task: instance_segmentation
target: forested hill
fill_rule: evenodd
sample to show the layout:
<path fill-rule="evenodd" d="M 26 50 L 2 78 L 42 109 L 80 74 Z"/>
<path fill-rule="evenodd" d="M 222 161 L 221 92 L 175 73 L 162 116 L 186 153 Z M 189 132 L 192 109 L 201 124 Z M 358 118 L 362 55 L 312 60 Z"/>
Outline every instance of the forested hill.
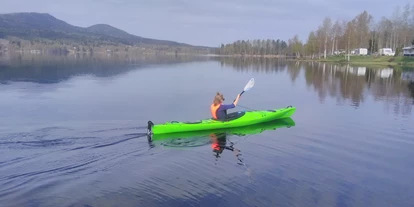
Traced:
<path fill-rule="evenodd" d="M 97 24 L 86 28 L 86 32 L 87 31 L 96 35 L 103 35 L 121 39 L 132 44 L 138 44 L 142 43 L 146 44 L 163 45 L 180 46 L 193 47 L 192 45 L 170 41 L 153 39 L 141 37 L 129 34 L 129 33 L 106 24 Z"/>
<path fill-rule="evenodd" d="M 130 34 L 124 31 L 105 24 L 98 24 L 85 28 L 71 25 L 49 14 L 43 13 L 12 13 L 8 14 L 0 14 L 0 38 L 10 40 L 14 43 L 20 40 L 13 40 L 16 38 L 30 41 L 32 46 L 35 43 L 41 43 L 65 45 L 69 46 L 86 47 L 85 51 L 101 46 L 118 46 L 141 47 L 151 48 L 155 50 L 168 50 L 175 51 L 185 49 L 200 51 L 206 51 L 213 48 L 192 45 L 171 41 L 146 38 Z M 16 45 L 21 48 L 21 42 Z"/>

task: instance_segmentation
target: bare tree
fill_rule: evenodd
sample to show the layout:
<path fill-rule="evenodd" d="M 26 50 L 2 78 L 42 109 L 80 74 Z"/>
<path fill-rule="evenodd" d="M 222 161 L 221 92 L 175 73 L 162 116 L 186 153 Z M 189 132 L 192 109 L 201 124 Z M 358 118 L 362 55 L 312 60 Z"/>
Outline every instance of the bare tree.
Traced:
<path fill-rule="evenodd" d="M 307 42 L 305 47 L 307 55 L 311 55 L 311 58 L 314 59 L 315 53 L 319 50 L 318 45 L 319 45 L 318 40 L 316 36 L 314 31 L 311 31 L 308 37 Z"/>
<path fill-rule="evenodd" d="M 298 36 L 299 35 L 295 35 L 293 38 L 288 40 L 289 48 L 290 49 L 292 53 L 294 53 L 297 58 L 301 56 L 300 55 L 302 52 L 303 45 Z"/>
<path fill-rule="evenodd" d="M 326 59 L 327 51 L 327 46 L 329 37 L 329 33 L 331 30 L 332 26 L 332 22 L 330 17 L 325 17 L 323 21 L 321 30 L 323 39 L 324 39 L 324 59 Z"/>
<path fill-rule="evenodd" d="M 352 48 L 354 48 L 356 44 L 356 37 L 355 39 L 356 33 L 356 25 L 355 20 L 351 20 L 353 21 L 348 22 L 345 29 L 344 35 L 346 39 L 346 50 L 348 54 L 348 59 L 349 61 L 349 56 L 351 52 Z"/>
<path fill-rule="evenodd" d="M 340 20 L 337 20 L 331 29 L 332 45 L 331 54 L 332 56 L 337 49 L 338 49 L 337 46 L 338 38 L 336 38 L 340 35 L 341 31 L 341 25 L 339 21 Z"/>

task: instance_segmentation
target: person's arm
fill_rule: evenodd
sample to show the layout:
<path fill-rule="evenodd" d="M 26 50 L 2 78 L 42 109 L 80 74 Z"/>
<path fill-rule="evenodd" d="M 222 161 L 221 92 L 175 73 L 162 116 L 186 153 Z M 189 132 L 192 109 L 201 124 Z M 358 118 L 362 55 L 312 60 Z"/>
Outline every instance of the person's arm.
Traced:
<path fill-rule="evenodd" d="M 233 103 L 235 105 L 233 106 L 237 106 L 240 96 L 240 94 L 238 94 L 237 97 Z"/>
<path fill-rule="evenodd" d="M 227 110 L 233 108 L 235 108 L 235 104 L 233 103 L 231 104 L 224 104 L 220 106 L 218 110 Z"/>
<path fill-rule="evenodd" d="M 218 110 L 227 110 L 233 108 L 235 108 L 239 100 L 240 96 L 240 94 L 238 94 L 237 98 L 235 100 L 232 104 L 224 104 L 220 106 Z"/>

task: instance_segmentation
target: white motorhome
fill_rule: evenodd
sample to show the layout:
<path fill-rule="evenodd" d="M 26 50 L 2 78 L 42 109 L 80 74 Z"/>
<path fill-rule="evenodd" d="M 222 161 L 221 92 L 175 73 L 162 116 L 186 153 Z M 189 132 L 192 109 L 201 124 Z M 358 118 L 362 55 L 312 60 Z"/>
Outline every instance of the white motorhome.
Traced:
<path fill-rule="evenodd" d="M 368 53 L 368 49 L 364 48 L 360 48 L 353 50 L 355 51 L 354 54 L 359 55 L 367 55 Z"/>
<path fill-rule="evenodd" d="M 403 49 L 403 55 L 406 56 L 414 56 L 414 46 L 410 46 L 408 47 L 401 48 Z"/>
<path fill-rule="evenodd" d="M 395 51 L 394 53 L 391 48 L 382 48 L 379 50 L 379 54 L 383 56 L 393 56 L 395 55 Z"/>

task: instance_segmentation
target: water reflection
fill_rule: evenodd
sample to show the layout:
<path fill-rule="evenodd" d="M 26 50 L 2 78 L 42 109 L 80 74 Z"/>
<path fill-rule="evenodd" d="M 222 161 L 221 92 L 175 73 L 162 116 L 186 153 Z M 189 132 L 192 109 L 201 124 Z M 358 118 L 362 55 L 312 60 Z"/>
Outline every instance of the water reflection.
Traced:
<path fill-rule="evenodd" d="M 231 140 L 228 146 L 227 140 L 228 142 L 226 133 L 213 133 L 211 134 L 210 134 L 213 152 L 216 159 L 215 161 L 217 162 L 224 150 L 228 150 L 233 152 L 237 160 L 237 164 L 243 166 L 245 170 L 245 174 L 249 177 L 249 181 L 251 184 L 252 180 L 252 171 L 246 164 L 243 160 L 242 154 L 240 150 L 234 147 L 234 144 Z"/>
<path fill-rule="evenodd" d="M 380 69 L 367 67 L 355 67 L 348 65 L 341 65 L 313 62 L 302 62 L 273 58 L 249 58 L 221 57 L 185 56 L 163 55 L 149 55 L 139 56 L 117 55 L 106 56 L 97 54 L 93 56 L 72 55 L 64 56 L 48 56 L 29 54 L 16 54 L 14 55 L 0 56 L 0 84 L 7 84 L 14 81 L 34 82 L 43 84 L 56 83 L 67 80 L 74 76 L 85 75 L 91 75 L 99 77 L 111 77 L 142 68 L 151 68 L 150 65 L 172 64 L 205 61 L 219 61 L 223 67 L 230 67 L 240 72 L 250 71 L 257 74 L 287 73 L 293 83 L 299 80 L 303 79 L 308 89 L 314 90 L 317 94 L 321 103 L 328 99 L 334 99 L 338 105 L 348 104 L 356 108 L 368 100 L 379 101 L 386 103 L 385 110 L 404 115 L 411 113 L 414 101 L 412 82 L 414 78 L 413 72 L 385 67 Z"/>
<path fill-rule="evenodd" d="M 412 109 L 412 102 L 409 89 L 408 91 L 408 82 L 402 79 L 402 71 L 390 68 L 376 69 L 365 67 L 353 67 L 348 65 L 342 66 L 327 64 L 319 64 L 310 70 L 305 67 L 302 68 L 305 70 L 305 77 L 308 87 L 311 87 L 318 92 L 318 95 L 322 103 L 327 97 L 336 99 L 338 104 L 343 104 L 347 101 L 350 101 L 352 106 L 357 108 L 371 96 L 376 101 L 381 101 L 385 102 L 386 108 L 393 107 L 395 114 L 410 114 Z"/>
<path fill-rule="evenodd" d="M 413 99 L 413 105 L 414 103 L 414 71 L 406 71 L 402 72 L 402 79 L 406 81 L 408 81 L 407 87 L 411 94 L 411 96 Z"/>
<path fill-rule="evenodd" d="M 372 96 L 375 101 L 381 101 L 386 103 L 386 108 L 393 108 L 394 113 L 405 115 L 411 113 L 413 102 L 412 82 L 414 79 L 414 73 L 388 67 L 380 68 L 360 67 L 356 67 L 348 65 L 338 65 L 326 63 L 314 62 L 302 62 L 271 58 L 239 58 L 228 57 L 224 58 L 216 58 L 215 61 L 220 61 L 222 66 L 230 66 L 237 71 L 253 71 L 257 73 L 264 73 L 268 74 L 272 73 L 287 72 L 294 83 L 302 74 L 308 89 L 312 89 L 317 93 L 321 103 L 325 102 L 327 98 L 336 99 L 337 104 L 341 105 L 348 103 L 357 109 L 359 107 Z"/>
<path fill-rule="evenodd" d="M 408 87 L 411 93 L 411 95 L 413 99 L 413 105 L 414 103 L 414 81 L 410 81 L 408 85 Z"/>
<path fill-rule="evenodd" d="M 208 57 L 196 56 L 155 55 L 132 56 L 124 55 L 113 55 L 109 56 L 97 54 L 92 56 L 76 55 L 58 56 L 54 56 L 27 54 L 16 54 L 14 55 L 0 56 L 0 83 L 5 84 L 11 81 L 20 81 L 40 83 L 44 84 L 51 83 L 57 83 L 68 79 L 74 76 L 85 75 L 91 75 L 99 77 L 109 77 L 118 75 L 140 68 L 147 68 L 151 65 L 160 65 L 167 64 L 186 63 L 196 61 L 207 61 Z"/>
<path fill-rule="evenodd" d="M 204 146 L 210 144 L 212 149 L 218 159 L 225 149 L 232 151 L 234 151 L 233 142 L 230 142 L 231 146 L 226 146 L 227 142 L 232 136 L 239 137 L 249 136 L 262 133 L 269 130 L 275 130 L 281 128 L 289 128 L 295 125 L 295 121 L 291 118 L 285 118 L 281 119 L 263 123 L 241 127 L 223 129 L 219 129 L 198 131 L 190 131 L 173 133 L 161 134 L 154 134 L 147 137 L 150 144 L 150 146 L 154 147 L 158 145 L 171 148 L 183 148 Z"/>
<path fill-rule="evenodd" d="M 225 66 L 230 66 L 234 68 L 236 70 L 241 72 L 246 71 L 251 71 L 268 73 L 272 73 L 280 71 L 284 71 L 288 65 L 289 64 L 290 66 L 295 65 L 295 63 L 284 59 L 269 58 L 259 57 L 233 58 L 235 57 L 213 57 L 212 59 L 220 62 L 222 67 Z"/>
<path fill-rule="evenodd" d="M 264 131 L 275 130 L 281 128 L 289 128 L 295 125 L 295 121 L 291 118 L 280 119 L 272 121 L 248 126 L 242 127 L 224 129 L 220 129 L 200 131 L 194 131 L 177 133 L 161 134 L 157 134 L 147 137 L 151 149 L 152 148 L 158 145 L 170 148 L 183 148 L 204 146 L 210 144 L 216 164 L 223 153 L 226 150 L 234 153 L 235 158 L 238 165 L 243 166 L 245 173 L 249 178 L 249 182 L 252 182 L 252 172 L 245 162 L 242 156 L 241 150 L 235 147 L 236 143 L 232 141 L 233 136 L 236 137 L 241 137 L 255 135 L 263 133 Z"/>
<path fill-rule="evenodd" d="M 159 74 L 159 70 L 149 71 L 140 70 L 115 79 L 114 83 L 103 87 L 92 78 L 84 81 L 73 80 L 69 89 L 46 94 L 37 94 L 29 90 L 38 90 L 37 86 L 54 87 L 50 84 L 19 84 L 15 87 L 0 86 L 2 96 L 1 133 L 2 163 L 0 183 L 2 194 L 0 203 L 7 203 L 14 206 L 48 205 L 53 206 L 105 206 L 108 202 L 124 206 L 179 206 L 200 205 L 213 206 L 219 203 L 236 206 L 272 206 L 276 203 L 286 206 L 300 205 L 305 206 L 380 206 L 385 203 L 394 203 L 397 207 L 413 203 L 412 176 L 413 138 L 412 119 L 393 119 L 377 110 L 382 104 L 411 99 L 414 84 L 407 73 L 384 67 L 384 72 L 365 67 L 338 66 L 327 64 L 280 61 L 268 59 L 267 63 L 249 64 L 252 70 L 259 69 L 271 75 L 264 74 L 263 80 L 242 104 L 251 100 L 249 107 L 262 108 L 258 102 L 269 92 L 260 88 L 272 87 L 275 79 L 285 81 L 289 94 L 300 99 L 291 101 L 293 105 L 300 105 L 301 111 L 294 118 L 301 125 L 290 130 L 283 129 L 296 124 L 283 123 L 266 126 L 258 125 L 223 131 L 213 131 L 155 136 L 148 141 L 140 138 L 145 129 L 142 125 L 149 119 L 156 120 L 166 119 L 195 120 L 191 117 L 204 117 L 203 113 L 196 114 L 199 108 L 184 110 L 191 105 L 183 105 L 181 101 L 207 103 L 211 99 L 198 92 L 206 90 L 217 73 L 211 73 L 216 64 L 191 65 L 184 70 L 172 70 L 156 83 L 163 89 L 152 88 L 145 90 L 145 84 L 136 84 L 137 80 L 149 80 Z M 39 82 L 44 80 L 34 72 L 39 68 L 34 68 L 30 76 L 22 72 L 14 74 L 10 64 L 6 74 L 15 75 L 1 79 L 7 81 L 21 79 Z M 197 83 L 186 91 L 188 82 L 172 92 L 163 88 L 195 77 Z M 221 73 L 240 79 L 244 84 L 244 64 L 238 64 L 240 73 L 235 75 L 230 67 Z M 304 97 L 314 100 L 317 91 L 322 101 L 330 99 L 334 104 L 320 104 L 316 101 L 302 104 Z M 365 106 L 364 110 L 352 110 L 334 105 L 347 101 L 359 108 Z M 247 169 L 254 165 L 255 184 L 246 185 L 247 178 L 243 172 L 250 176 L 252 172 Z M 66 74 L 56 74 L 54 81 L 76 74 L 68 69 Z M 123 68 L 114 64 L 112 70 L 108 68 L 106 75 L 115 74 Z M 336 118 L 342 109 L 349 117 Z M 219 89 L 229 86 L 217 80 Z M 98 74 L 106 64 L 97 62 L 102 65 L 96 68 Z M 366 114 L 375 115 L 375 118 L 363 119 Z M 174 76 L 189 75 L 177 81 Z M 290 79 L 299 83 L 290 87 Z M 287 92 L 278 90 L 277 96 Z M 148 150 L 147 142 L 154 145 Z M 31 98 L 20 94 L 31 94 Z M 35 86 L 24 88 L 19 85 Z M 408 112 L 396 107 L 397 111 Z M 253 75 L 262 76 L 259 71 Z M 283 130 L 269 131 L 274 128 Z M 281 103 L 276 101 L 268 105 Z M 247 141 L 243 137 L 251 136 Z"/>

